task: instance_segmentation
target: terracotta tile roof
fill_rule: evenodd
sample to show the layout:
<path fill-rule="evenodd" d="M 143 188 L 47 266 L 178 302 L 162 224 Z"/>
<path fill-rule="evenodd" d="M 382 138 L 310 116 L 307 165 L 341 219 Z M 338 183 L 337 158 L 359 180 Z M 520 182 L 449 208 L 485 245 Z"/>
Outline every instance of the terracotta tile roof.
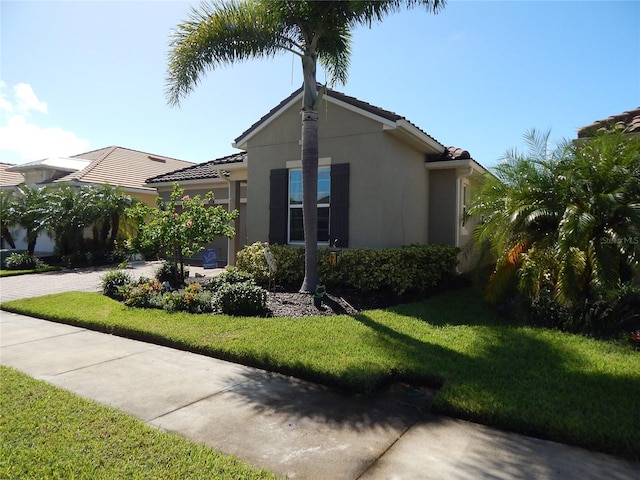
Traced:
<path fill-rule="evenodd" d="M 15 186 L 20 184 L 24 182 L 24 177 L 18 172 L 7 171 L 7 168 L 15 166 L 15 165 L 7 163 L 0 162 L 0 187 L 4 187 Z"/>
<path fill-rule="evenodd" d="M 614 115 L 602 120 L 598 120 L 591 124 L 578 129 L 578 138 L 589 137 L 600 131 L 606 131 L 615 128 L 619 128 L 628 133 L 640 133 L 640 107 L 615 115 Z"/>
<path fill-rule="evenodd" d="M 327 88 L 325 95 L 348 104 L 352 106 L 387 120 L 395 122 L 402 120 L 406 121 L 436 143 L 440 144 L 436 139 L 429 135 L 406 118 L 392 111 L 375 106 L 351 96 L 342 93 L 329 88 Z M 295 98 L 302 93 L 303 87 L 300 87 L 289 96 L 283 100 L 233 141 L 235 144 L 258 128 L 275 115 L 279 110 L 285 106 Z"/>
<path fill-rule="evenodd" d="M 129 188 L 153 190 L 144 183 L 147 178 L 171 172 L 185 167 L 194 165 L 194 163 L 116 146 L 112 146 L 76 155 L 71 158 L 80 158 L 92 161 L 85 169 L 71 173 L 55 180 L 55 182 L 68 182 L 72 181 L 85 183 L 108 184 Z"/>
<path fill-rule="evenodd" d="M 246 161 L 247 157 L 247 152 L 232 154 L 221 158 L 194 165 L 164 174 L 149 178 L 146 181 L 147 184 L 154 184 L 168 182 L 176 182 L 202 179 L 219 178 L 221 172 L 223 175 L 226 173 L 222 167 L 226 165 L 241 163 Z"/>

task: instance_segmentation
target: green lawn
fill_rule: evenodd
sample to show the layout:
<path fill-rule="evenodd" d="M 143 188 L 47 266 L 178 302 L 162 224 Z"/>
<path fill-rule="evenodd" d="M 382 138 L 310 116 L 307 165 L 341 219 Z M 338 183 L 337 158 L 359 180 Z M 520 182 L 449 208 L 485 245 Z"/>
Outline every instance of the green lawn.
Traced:
<path fill-rule="evenodd" d="M 44 266 L 36 269 L 24 270 L 12 270 L 0 269 L 0 278 L 21 275 L 29 274 L 42 273 L 52 271 L 57 271 L 62 269 L 57 266 Z"/>
<path fill-rule="evenodd" d="M 273 475 L 264 470 L 258 470 L 231 457 L 224 456 L 207 447 L 192 442 L 177 435 L 164 433 L 111 408 L 99 405 L 5 367 L 0 367 L 0 402 L 2 413 L 0 417 L 0 479 L 85 479 L 90 480 L 145 479 L 215 479 L 219 480 L 256 479 L 274 479 Z"/>
<path fill-rule="evenodd" d="M 637 426 L 637 416 L 640 411 L 640 354 L 629 347 L 545 329 L 506 325 L 470 290 L 457 290 L 444 293 L 423 302 L 382 310 L 364 312 L 358 315 L 294 319 L 278 318 L 238 318 L 216 315 L 194 315 L 128 308 L 99 294 L 75 292 L 3 303 L 4 309 L 176 347 L 296 376 L 353 391 L 373 391 L 392 377 L 441 387 L 434 400 L 434 411 L 514 431 L 637 459 L 640 451 L 640 430 Z"/>

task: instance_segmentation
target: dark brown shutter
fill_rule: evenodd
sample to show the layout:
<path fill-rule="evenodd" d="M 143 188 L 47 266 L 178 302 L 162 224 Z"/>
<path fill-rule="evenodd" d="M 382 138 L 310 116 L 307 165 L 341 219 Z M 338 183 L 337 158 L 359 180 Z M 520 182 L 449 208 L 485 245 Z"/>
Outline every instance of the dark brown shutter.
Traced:
<path fill-rule="evenodd" d="M 268 240 L 270 244 L 279 244 L 286 245 L 287 241 L 288 199 L 288 170 L 286 169 L 271 169 L 270 180 L 269 229 L 269 236 Z"/>
<path fill-rule="evenodd" d="M 331 166 L 331 179 L 330 222 L 330 244 L 333 245 L 337 238 L 336 247 L 348 248 L 349 238 L 349 163 L 342 164 L 335 164 Z"/>

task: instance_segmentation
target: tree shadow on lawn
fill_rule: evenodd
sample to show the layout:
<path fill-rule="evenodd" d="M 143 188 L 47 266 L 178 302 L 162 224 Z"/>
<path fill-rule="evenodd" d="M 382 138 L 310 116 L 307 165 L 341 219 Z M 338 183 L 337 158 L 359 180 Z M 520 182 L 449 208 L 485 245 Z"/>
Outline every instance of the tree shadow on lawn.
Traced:
<path fill-rule="evenodd" d="M 276 376 L 270 389 L 263 385 L 234 389 L 232 393 L 257 410 L 271 409 L 297 417 L 311 418 L 330 424 L 343 425 L 358 429 L 379 426 L 409 425 L 417 421 L 435 421 L 428 413 L 433 399 L 433 412 L 452 416 L 535 437 L 562 442 L 638 460 L 640 449 L 640 431 L 631 424 L 611 424 L 612 420 L 637 416 L 640 394 L 640 376 L 630 374 L 612 375 L 581 369 L 582 364 L 591 361 L 569 346 L 559 343 L 553 335 L 541 336 L 533 329 L 503 326 L 478 326 L 460 333 L 471 336 L 472 347 L 456 350 L 429 340 L 428 334 L 414 334 L 387 323 L 375 315 L 359 314 L 351 318 L 368 328 L 369 334 L 362 339 L 383 361 L 376 363 L 366 360 L 356 361 L 339 372 L 316 373 L 303 366 L 282 373 L 302 375 L 308 380 L 368 393 L 352 394 L 334 391 L 292 378 Z M 621 410 L 612 416 L 609 409 Z"/>

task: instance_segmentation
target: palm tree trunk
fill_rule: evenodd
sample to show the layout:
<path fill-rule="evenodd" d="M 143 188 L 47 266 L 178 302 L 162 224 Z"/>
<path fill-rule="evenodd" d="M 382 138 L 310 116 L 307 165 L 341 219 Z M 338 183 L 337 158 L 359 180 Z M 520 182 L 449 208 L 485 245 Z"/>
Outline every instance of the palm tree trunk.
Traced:
<path fill-rule="evenodd" d="M 318 125 L 316 67 L 317 57 L 315 52 L 307 52 L 302 58 L 304 84 L 302 118 L 302 145 L 301 160 L 302 164 L 303 212 L 303 221 L 305 252 L 305 276 L 299 291 L 303 293 L 313 293 L 319 282 L 317 267 L 317 192 L 318 170 Z"/>
<path fill-rule="evenodd" d="M 302 115 L 302 168 L 303 202 L 303 222 L 305 245 L 305 276 L 299 292 L 308 293 L 314 292 L 318 283 L 317 260 L 317 192 L 318 170 L 318 112 L 311 110 L 303 110 Z"/>

